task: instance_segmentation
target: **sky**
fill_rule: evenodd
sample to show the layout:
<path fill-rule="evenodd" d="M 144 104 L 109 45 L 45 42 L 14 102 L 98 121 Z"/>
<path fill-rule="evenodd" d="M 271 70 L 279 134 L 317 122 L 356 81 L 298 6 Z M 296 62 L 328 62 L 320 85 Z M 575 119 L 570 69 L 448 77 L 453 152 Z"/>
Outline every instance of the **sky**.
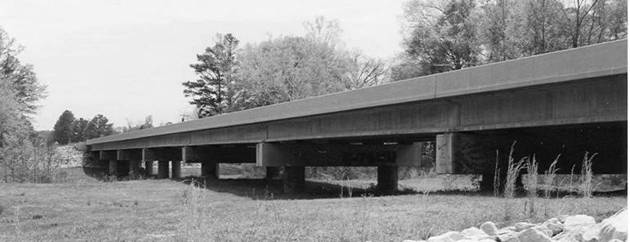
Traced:
<path fill-rule="evenodd" d="M 249 1 L 236 0 L 224 1 L 192 0 L 54 0 L 1 0 L 0 5 L 0 26 L 24 48 L 19 57 L 23 63 L 32 64 L 40 82 L 47 85 L 47 97 L 40 102 L 40 109 L 32 122 L 37 130 L 51 130 L 63 110 L 71 110 L 75 116 L 90 119 L 97 114 L 103 114 L 116 126 L 142 123 L 146 115 L 152 115 L 154 125 L 181 120 L 181 115 L 192 111 L 192 107 L 184 96 L 182 82 L 195 79 L 194 71 L 188 66 L 196 61 L 196 55 L 212 44 L 216 33 L 233 33 L 243 44 L 264 41 L 271 37 L 304 35 L 303 23 L 319 16 L 337 20 L 343 30 L 342 36 L 346 49 L 357 49 L 370 56 L 387 59 L 391 58 L 401 51 L 400 19 L 404 0 L 333 0 L 299 1 L 283 0 Z"/>

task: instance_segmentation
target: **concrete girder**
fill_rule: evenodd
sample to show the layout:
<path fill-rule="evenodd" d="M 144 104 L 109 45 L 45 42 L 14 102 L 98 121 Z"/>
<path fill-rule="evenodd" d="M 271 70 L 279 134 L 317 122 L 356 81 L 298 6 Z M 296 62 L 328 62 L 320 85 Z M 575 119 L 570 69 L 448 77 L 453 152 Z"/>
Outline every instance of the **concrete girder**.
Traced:
<path fill-rule="evenodd" d="M 142 160 L 142 149 L 125 149 L 123 150 L 117 150 L 116 153 L 116 159 L 119 160 L 133 160 L 138 161 Z"/>
<path fill-rule="evenodd" d="M 379 145 L 371 144 L 366 145 L 344 144 L 331 144 L 295 143 L 291 144 L 277 143 L 261 143 L 257 144 L 256 155 L 257 166 L 277 167 L 284 166 L 374 166 L 387 165 L 410 166 L 418 165 L 421 159 L 422 143 L 418 143 L 406 144 Z"/>
<path fill-rule="evenodd" d="M 256 148 L 252 145 L 223 145 L 217 146 L 186 146 L 182 148 L 182 160 L 185 162 L 199 162 L 210 161 L 216 163 L 256 163 Z"/>
<path fill-rule="evenodd" d="M 117 160 L 117 152 L 114 150 L 100 150 L 98 154 L 98 159 L 101 160 Z"/>

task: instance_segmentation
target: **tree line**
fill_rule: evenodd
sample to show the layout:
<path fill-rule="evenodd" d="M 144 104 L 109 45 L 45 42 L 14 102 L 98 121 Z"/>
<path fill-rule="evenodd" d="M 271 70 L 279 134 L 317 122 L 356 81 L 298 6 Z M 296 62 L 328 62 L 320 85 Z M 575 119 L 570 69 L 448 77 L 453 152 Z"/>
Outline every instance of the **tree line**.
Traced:
<path fill-rule="evenodd" d="M 101 114 L 95 115 L 91 120 L 83 119 L 84 118 L 75 119 L 74 114 L 69 110 L 65 110 L 54 125 L 53 132 L 51 137 L 57 144 L 64 145 L 71 143 L 81 142 L 86 140 L 110 135 L 115 133 L 113 128 L 113 124 L 109 122 L 107 118 Z"/>
<path fill-rule="evenodd" d="M 627 0 L 452 0 L 448 1 L 428 0 L 409 0 L 403 6 L 403 44 L 404 50 L 391 68 L 391 80 L 393 81 L 511 59 L 626 38 L 627 34 Z"/>
<path fill-rule="evenodd" d="M 304 24 L 306 32 L 305 36 L 288 36 L 273 38 L 262 42 L 240 46 L 240 41 L 232 34 L 217 34 L 215 43 L 205 49 L 203 53 L 197 55 L 197 62 L 190 65 L 198 78 L 183 83 L 185 96 L 191 98 L 190 103 L 196 106 L 198 111 L 197 116 L 204 117 L 299 99 L 307 97 L 376 85 L 385 81 L 386 67 L 384 61 L 366 56 L 357 50 L 348 50 L 342 47 L 340 39 L 341 29 L 337 21 L 320 17 Z"/>
<path fill-rule="evenodd" d="M 32 65 L 20 62 L 18 55 L 23 48 L 0 27 L 0 182 L 17 182 L 50 180 L 54 164 L 51 151 L 52 147 L 48 144 L 46 135 L 35 131 L 31 123 L 32 115 L 36 113 L 37 102 L 44 97 L 46 87 L 39 82 L 36 76 Z"/>

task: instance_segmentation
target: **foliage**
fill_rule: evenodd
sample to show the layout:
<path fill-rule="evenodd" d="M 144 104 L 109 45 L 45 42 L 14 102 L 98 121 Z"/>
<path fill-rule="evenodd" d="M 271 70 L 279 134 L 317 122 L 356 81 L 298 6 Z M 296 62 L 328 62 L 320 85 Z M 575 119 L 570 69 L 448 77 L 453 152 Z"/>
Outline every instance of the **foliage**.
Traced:
<path fill-rule="evenodd" d="M 580 0 L 571 1 L 549 0 L 461 0 L 438 1 L 433 0 L 409 0 L 404 4 L 403 29 L 405 53 L 398 58 L 398 63 L 392 66 L 392 80 L 398 80 L 486 63 L 500 61 L 625 38 L 627 34 L 627 2 L 623 0 L 594 0 L 590 1 Z"/>
<path fill-rule="evenodd" d="M 184 93 L 186 97 L 192 97 L 190 104 L 196 105 L 199 109 L 198 117 L 203 117 L 216 115 L 225 112 L 232 103 L 233 92 L 231 87 L 234 83 L 233 75 L 235 74 L 237 64 L 236 53 L 239 41 L 233 35 L 229 33 L 225 35 L 218 34 L 216 43 L 211 47 L 206 48 L 204 53 L 197 55 L 198 63 L 190 65 L 198 76 L 198 80 L 184 82 L 185 89 Z"/>
<path fill-rule="evenodd" d="M 69 110 L 65 110 L 60 116 L 54 126 L 53 130 L 54 140 L 59 144 L 64 145 L 69 143 L 73 141 L 74 137 L 74 125 L 75 119 L 74 114 Z"/>
<path fill-rule="evenodd" d="M 4 30 L 0 29 L 0 171 L 1 181 L 8 182 L 41 181 L 46 176 L 42 172 L 48 160 L 49 142 L 47 137 L 40 137 L 34 131 L 30 121 L 30 116 L 35 113 L 38 101 L 44 97 L 45 86 L 41 85 L 38 81 L 31 65 L 22 64 L 18 58 L 21 48 Z"/>
<path fill-rule="evenodd" d="M 346 51 L 340 39 L 341 29 L 337 21 L 329 21 L 321 16 L 312 21 L 304 23 L 306 34 L 302 36 L 289 36 L 274 38 L 258 43 L 245 45 L 243 49 L 238 49 L 238 41 L 230 34 L 221 37 L 213 47 L 208 47 L 205 53 L 197 56 L 200 63 L 191 65 L 200 78 L 195 81 L 185 82 L 185 95 L 193 98 L 192 104 L 197 106 L 203 116 L 247 109 L 314 96 L 377 85 L 385 81 L 387 70 L 385 63 L 381 60 L 368 57 L 357 51 Z"/>
<path fill-rule="evenodd" d="M 140 130 L 149 128 L 153 128 L 153 120 L 152 115 L 149 115 L 145 117 L 145 119 L 144 123 L 134 125 L 129 122 L 128 121 L 127 127 L 122 127 L 122 131 L 123 133 L 128 132 L 135 130 Z"/>
<path fill-rule="evenodd" d="M 74 142 L 79 142 L 87 140 L 86 136 L 86 132 L 88 125 L 89 121 L 85 119 L 81 118 L 75 120 L 72 124 L 72 137 L 71 141 Z"/>
<path fill-rule="evenodd" d="M 86 140 L 114 134 L 113 125 L 109 123 L 108 119 L 104 116 L 100 114 L 95 115 L 90 121 L 82 118 L 76 119 L 70 110 L 65 110 L 60 116 L 53 129 L 52 139 L 62 146 L 70 143 L 81 142 Z M 147 122 L 141 127 L 152 127 L 152 121 L 150 116 L 147 116 Z"/>
<path fill-rule="evenodd" d="M 89 121 L 84 135 L 86 139 L 91 139 L 106 136 L 111 135 L 114 133 L 113 126 L 105 116 L 101 114 L 98 114 Z"/>

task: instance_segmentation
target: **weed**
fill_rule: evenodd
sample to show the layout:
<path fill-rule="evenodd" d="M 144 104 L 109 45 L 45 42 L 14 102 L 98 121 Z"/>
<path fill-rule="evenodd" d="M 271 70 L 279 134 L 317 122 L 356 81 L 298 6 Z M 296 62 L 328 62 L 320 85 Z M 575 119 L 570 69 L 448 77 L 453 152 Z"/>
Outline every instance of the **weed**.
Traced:
<path fill-rule="evenodd" d="M 544 196 L 546 200 L 550 200 L 552 191 L 556 191 L 556 195 L 558 192 L 554 183 L 557 171 L 558 171 L 557 164 L 561 155 L 559 154 L 544 173 L 543 184 Z M 549 201 L 545 201 L 544 204 L 544 213 L 545 217 L 550 217 L 548 202 Z"/>
<path fill-rule="evenodd" d="M 593 178 L 592 165 L 592 161 L 598 153 L 594 153 L 590 156 L 589 157 L 589 152 L 585 152 L 585 154 L 583 160 L 581 172 L 580 177 L 580 192 L 584 198 L 592 198 L 593 188 L 592 180 Z"/>
<path fill-rule="evenodd" d="M 518 162 L 514 162 L 513 154 L 516 141 L 512 144 L 510 150 L 508 160 L 508 164 L 505 182 L 504 187 L 504 198 L 513 198 L 516 188 L 516 182 L 521 170 L 525 167 L 524 166 L 528 159 L 528 157 L 524 157 L 520 160 Z"/>
<path fill-rule="evenodd" d="M 548 199 L 551 197 L 551 192 L 555 190 L 556 190 L 556 185 L 555 187 L 554 182 L 556 175 L 556 174 L 559 169 L 557 168 L 557 164 L 561 155 L 559 154 L 554 160 L 545 172 L 543 181 L 544 185 L 543 187 L 544 191 L 544 197 Z"/>
<path fill-rule="evenodd" d="M 494 173 L 493 182 L 493 192 L 495 197 L 498 197 L 500 194 L 501 179 L 500 177 L 499 158 L 499 152 L 500 151 L 496 150 L 496 157 Z"/>
<path fill-rule="evenodd" d="M 528 213 L 530 217 L 535 217 L 535 203 L 537 195 L 538 181 L 538 163 L 534 154 L 527 164 L 527 182 L 526 187 L 529 200 L 529 209 Z"/>

